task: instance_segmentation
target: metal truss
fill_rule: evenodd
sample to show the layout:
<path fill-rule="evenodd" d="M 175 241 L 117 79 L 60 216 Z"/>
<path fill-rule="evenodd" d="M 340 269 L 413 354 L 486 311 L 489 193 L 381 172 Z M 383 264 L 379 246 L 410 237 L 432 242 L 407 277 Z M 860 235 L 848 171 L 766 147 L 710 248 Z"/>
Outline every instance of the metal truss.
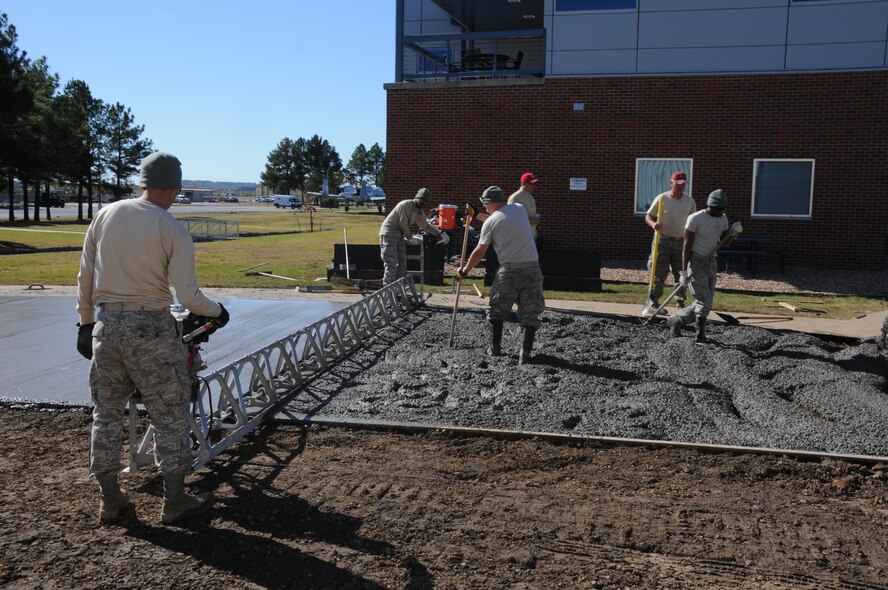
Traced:
<path fill-rule="evenodd" d="M 413 277 L 409 275 L 378 290 L 359 301 L 254 352 L 212 373 L 199 376 L 199 386 L 190 417 L 194 459 L 193 470 L 201 468 L 240 439 L 252 431 L 296 395 L 307 380 L 321 374 L 333 364 L 361 345 L 379 329 L 388 325 L 413 309 L 418 301 Z M 150 425 L 138 443 L 136 411 L 131 401 L 129 471 L 153 463 L 154 427 Z"/>

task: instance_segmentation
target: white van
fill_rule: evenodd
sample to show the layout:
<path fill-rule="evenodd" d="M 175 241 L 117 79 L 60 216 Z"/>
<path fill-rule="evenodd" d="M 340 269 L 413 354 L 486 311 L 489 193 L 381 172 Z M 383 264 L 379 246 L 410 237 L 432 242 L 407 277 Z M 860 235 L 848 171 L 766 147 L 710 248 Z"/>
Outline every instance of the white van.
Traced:
<path fill-rule="evenodd" d="M 287 195 L 274 195 L 274 206 L 277 208 L 290 208 L 292 209 L 301 208 L 303 204 L 299 197 Z"/>

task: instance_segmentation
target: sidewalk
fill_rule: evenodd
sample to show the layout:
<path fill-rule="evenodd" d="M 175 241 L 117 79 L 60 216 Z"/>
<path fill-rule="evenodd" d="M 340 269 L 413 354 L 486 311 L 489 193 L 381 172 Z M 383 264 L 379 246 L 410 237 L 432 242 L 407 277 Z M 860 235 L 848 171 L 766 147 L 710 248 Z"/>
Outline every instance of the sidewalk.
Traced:
<path fill-rule="evenodd" d="M 727 312 L 722 312 L 745 319 L 739 320 L 741 325 L 752 326 L 770 329 L 791 330 L 821 336 L 833 336 L 858 339 L 874 338 L 879 336 L 888 310 L 870 314 L 857 319 L 842 320 L 796 317 L 790 320 L 774 319 L 774 316 Z M 586 313 L 623 317 L 640 318 L 641 305 L 582 301 L 554 300 L 546 299 L 546 310 Z M 487 306 L 487 300 L 474 294 L 462 293 L 459 302 L 460 308 L 468 307 L 483 308 Z M 436 294 L 427 299 L 427 304 L 453 309 L 455 294 Z M 727 323 L 713 312 L 709 316 L 710 322 L 723 324 Z M 667 307 L 670 315 L 675 313 L 676 307 Z"/>
<path fill-rule="evenodd" d="M 728 312 L 723 312 L 738 317 L 748 318 L 754 315 L 755 319 L 741 319 L 740 324 L 771 329 L 792 330 L 815 335 L 862 339 L 879 337 L 888 309 L 855 319 L 840 320 L 799 317 L 788 320 L 773 320 L 773 316 Z M 205 293 L 212 298 L 232 298 L 325 301 L 351 303 L 362 299 L 361 294 L 320 293 L 300 293 L 292 289 L 244 289 L 206 288 Z M 586 313 L 635 318 L 640 317 L 641 304 L 627 304 L 547 299 L 546 310 Z M 0 286 L 0 295 L 31 296 L 76 295 L 76 288 L 69 286 L 50 286 L 43 290 L 29 290 L 22 286 Z M 455 294 L 426 293 L 428 305 L 453 309 Z M 464 293 L 460 295 L 459 308 L 487 308 L 487 300 L 472 293 Z M 714 313 L 708 316 L 713 323 L 726 323 Z M 668 311 L 673 314 L 676 308 L 670 307 Z"/>

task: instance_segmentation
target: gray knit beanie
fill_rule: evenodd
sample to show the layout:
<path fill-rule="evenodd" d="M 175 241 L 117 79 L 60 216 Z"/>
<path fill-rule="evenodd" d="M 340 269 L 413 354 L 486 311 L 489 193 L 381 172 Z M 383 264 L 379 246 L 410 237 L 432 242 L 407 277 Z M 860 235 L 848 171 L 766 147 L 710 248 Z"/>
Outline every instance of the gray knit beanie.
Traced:
<path fill-rule="evenodd" d="M 501 188 L 497 186 L 489 186 L 483 193 L 480 199 L 481 204 L 506 202 L 505 196 Z"/>
<path fill-rule="evenodd" d="M 728 202 L 728 196 L 727 192 L 723 189 L 717 189 L 711 192 L 707 200 L 707 206 L 710 206 L 720 208 L 727 208 Z"/>
<path fill-rule="evenodd" d="M 182 176 L 181 163 L 178 158 L 171 154 L 163 152 L 155 152 L 142 159 L 139 185 L 144 188 L 154 188 L 167 189 L 172 188 L 181 189 Z"/>

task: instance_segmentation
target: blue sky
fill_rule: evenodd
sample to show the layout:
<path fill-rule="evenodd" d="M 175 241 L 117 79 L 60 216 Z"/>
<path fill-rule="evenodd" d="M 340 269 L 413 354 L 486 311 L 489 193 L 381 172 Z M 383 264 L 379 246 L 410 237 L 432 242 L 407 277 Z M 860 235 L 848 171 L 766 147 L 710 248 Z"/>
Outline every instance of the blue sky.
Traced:
<path fill-rule="evenodd" d="M 394 81 L 395 5 L 394 0 L 254 0 L 250 2 L 227 0 L 154 0 L 144 3 L 125 0 L 6 0 L 1 8 L 18 31 L 18 46 L 32 57 L 46 56 L 51 70 L 59 75 L 61 86 L 73 78 L 85 81 L 96 98 L 128 106 L 157 149 L 174 153 L 182 160 L 186 179 L 258 182 L 268 154 L 282 138 L 322 136 L 337 149 L 345 165 L 357 144 L 385 146 L 385 83 Z"/>

